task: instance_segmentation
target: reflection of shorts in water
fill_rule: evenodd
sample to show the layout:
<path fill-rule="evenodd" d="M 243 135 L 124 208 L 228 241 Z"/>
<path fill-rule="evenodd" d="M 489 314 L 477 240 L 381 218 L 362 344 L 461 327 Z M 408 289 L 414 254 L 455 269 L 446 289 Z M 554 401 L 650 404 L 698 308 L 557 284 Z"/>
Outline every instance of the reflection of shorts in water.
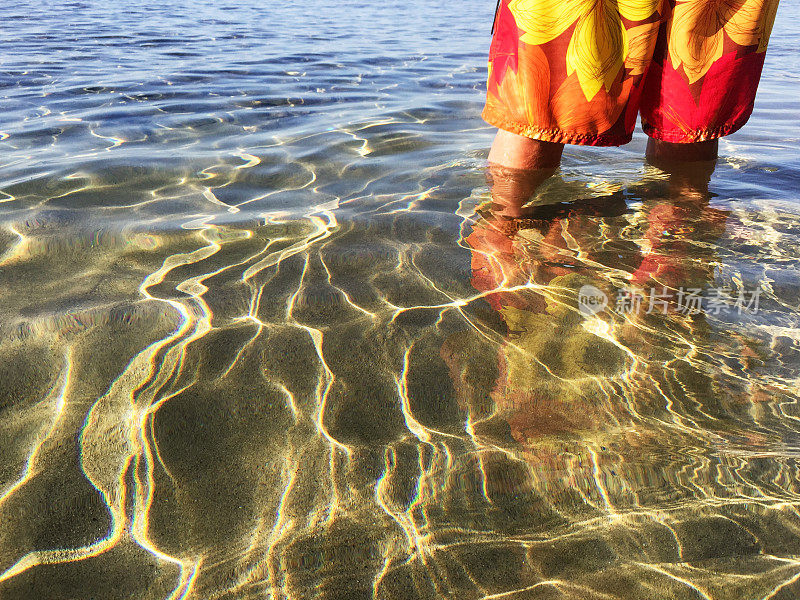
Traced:
<path fill-rule="evenodd" d="M 630 142 L 639 111 L 647 135 L 670 142 L 695 142 L 717 138 L 734 132 L 745 124 L 751 112 L 779 0 L 500 0 L 490 52 L 487 99 L 482 118 L 495 127 L 536 139 L 563 143 L 606 146 Z"/>

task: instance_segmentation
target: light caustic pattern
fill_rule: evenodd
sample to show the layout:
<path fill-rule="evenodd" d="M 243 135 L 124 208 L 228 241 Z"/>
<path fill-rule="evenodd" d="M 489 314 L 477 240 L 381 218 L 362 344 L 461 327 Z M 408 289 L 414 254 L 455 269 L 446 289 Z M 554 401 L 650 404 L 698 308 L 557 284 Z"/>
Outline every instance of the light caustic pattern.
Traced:
<path fill-rule="evenodd" d="M 152 215 L 125 228 L 89 225 L 73 212 L 35 201 L 39 190 L 9 189 L 9 197 L 29 207 L 3 224 L 2 437 L 0 507 L 0 596 L 16 599 L 58 591 L 59 597 L 220 598 L 787 598 L 797 594 L 800 577 L 800 494 L 796 467 L 798 355 L 797 312 L 786 270 L 796 269 L 797 241 L 778 243 L 777 232 L 798 227 L 800 218 L 788 212 L 712 208 L 705 197 L 675 194 L 657 171 L 627 186 L 628 207 L 613 186 L 598 186 L 597 201 L 579 201 L 511 226 L 474 207 L 488 196 L 478 171 L 459 164 L 419 177 L 406 194 L 377 194 L 374 180 L 344 199 L 333 193 L 337 178 L 301 165 L 307 177 L 279 194 L 303 194 L 305 209 L 263 210 L 263 196 L 227 203 L 218 199 L 271 156 L 270 147 L 178 179 L 181 186 L 153 186 L 152 173 L 136 172 L 116 188 L 124 211 L 178 203 L 191 218 L 172 230 Z M 577 289 L 588 283 L 607 291 L 629 283 L 762 288 L 759 315 L 603 314 L 587 319 L 577 311 Z M 573 184 L 556 178 L 542 193 L 568 197 Z M 371 145 L 363 132 L 341 131 L 367 153 Z M 72 194 L 77 198 L 103 185 L 88 177 Z M 150 199 L 122 200 L 140 181 Z M 442 202 L 459 209 L 437 213 Z"/>
<path fill-rule="evenodd" d="M 642 168 L 642 147 L 568 152 L 561 172 L 538 195 L 551 209 L 514 225 L 499 223 L 479 205 L 489 196 L 482 171 L 492 132 L 480 122 L 491 6 L 483 2 L 443 3 L 241 2 L 64 2 L 33 14 L 27 2 L 0 2 L 3 120 L 0 129 L 0 600 L 464 599 L 783 599 L 800 597 L 800 521 L 797 484 L 800 218 L 796 204 L 797 156 L 795 8 L 776 20 L 759 107 L 743 136 L 724 144 L 712 194 L 675 193 L 662 174 Z M 587 283 L 611 294 L 623 284 L 762 289 L 758 315 L 604 314 L 585 320 L 576 309 L 577 290 Z"/>

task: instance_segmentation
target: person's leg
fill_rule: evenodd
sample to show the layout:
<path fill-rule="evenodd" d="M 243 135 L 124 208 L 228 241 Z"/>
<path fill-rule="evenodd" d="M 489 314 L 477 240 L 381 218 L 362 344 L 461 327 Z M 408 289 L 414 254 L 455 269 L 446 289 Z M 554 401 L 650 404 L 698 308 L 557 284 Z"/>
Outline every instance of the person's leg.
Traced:
<path fill-rule="evenodd" d="M 718 156 L 718 139 L 692 143 L 672 143 L 650 138 L 646 150 L 646 161 L 669 175 L 670 194 L 675 198 L 706 198 L 711 177 L 715 169 Z"/>
<path fill-rule="evenodd" d="M 503 167 L 522 170 L 543 169 L 556 169 L 560 163 L 564 144 L 533 139 L 515 134 L 501 129 L 497 134 L 492 145 L 488 159 L 489 163 Z"/>
<path fill-rule="evenodd" d="M 712 161 L 718 158 L 718 139 L 691 143 L 672 143 L 650 137 L 648 141 L 646 152 L 646 158 L 652 165 L 667 164 L 672 165 L 677 163 L 707 161 Z"/>
<path fill-rule="evenodd" d="M 490 181 L 493 204 L 492 211 L 497 218 L 517 218 L 525 215 L 523 205 L 528 202 L 540 184 L 551 176 L 559 166 L 564 145 L 555 143 L 532 139 L 499 129 L 489 154 L 488 174 Z"/>

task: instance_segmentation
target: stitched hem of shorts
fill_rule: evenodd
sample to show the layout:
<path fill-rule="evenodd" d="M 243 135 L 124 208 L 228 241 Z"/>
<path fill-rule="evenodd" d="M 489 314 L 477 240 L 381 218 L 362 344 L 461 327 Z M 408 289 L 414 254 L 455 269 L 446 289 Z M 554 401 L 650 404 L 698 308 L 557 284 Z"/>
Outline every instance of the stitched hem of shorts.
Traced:
<path fill-rule="evenodd" d="M 493 126 L 512 133 L 533 139 L 563 144 L 597 146 L 621 146 L 631 141 L 632 135 L 625 136 L 602 134 L 587 134 L 571 132 L 556 128 L 547 129 L 527 124 L 505 120 L 487 107 L 482 112 L 481 116 L 484 121 Z"/>
<path fill-rule="evenodd" d="M 711 129 L 699 129 L 687 131 L 681 130 L 671 130 L 663 131 L 644 123 L 642 127 L 645 133 L 650 137 L 672 143 L 693 143 L 712 140 L 729 135 L 737 131 L 746 124 L 751 114 L 747 114 L 743 119 L 740 119 L 731 124 L 727 124 L 717 128 Z"/>

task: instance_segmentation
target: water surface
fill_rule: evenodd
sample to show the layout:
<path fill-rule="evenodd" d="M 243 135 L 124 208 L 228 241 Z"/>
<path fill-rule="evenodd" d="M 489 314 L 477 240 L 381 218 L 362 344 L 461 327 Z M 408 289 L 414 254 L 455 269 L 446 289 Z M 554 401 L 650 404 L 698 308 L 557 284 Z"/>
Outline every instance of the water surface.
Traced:
<path fill-rule="evenodd" d="M 755 113 L 746 128 L 721 142 L 721 157 L 707 190 L 643 163 L 644 136 L 619 149 L 568 148 L 561 171 L 540 190 L 534 215 L 510 225 L 498 222 L 486 208 L 491 193 L 483 169 L 493 131 L 480 120 L 493 3 L 279 2 L 52 2 L 46 7 L 8 0 L 0 8 L 0 476 L 0 597 L 4 599 L 232 598 L 773 599 L 800 598 L 800 408 L 797 395 L 800 372 L 800 243 L 797 7 L 785 0 L 778 14 Z M 590 285 L 609 297 L 608 309 L 594 316 L 580 312 L 579 290 Z M 675 293 L 699 288 L 706 303 L 696 315 L 679 309 Z M 641 310 L 614 310 L 630 284 L 645 296 Z M 648 293 L 666 288 L 674 297 L 651 307 Z"/>

